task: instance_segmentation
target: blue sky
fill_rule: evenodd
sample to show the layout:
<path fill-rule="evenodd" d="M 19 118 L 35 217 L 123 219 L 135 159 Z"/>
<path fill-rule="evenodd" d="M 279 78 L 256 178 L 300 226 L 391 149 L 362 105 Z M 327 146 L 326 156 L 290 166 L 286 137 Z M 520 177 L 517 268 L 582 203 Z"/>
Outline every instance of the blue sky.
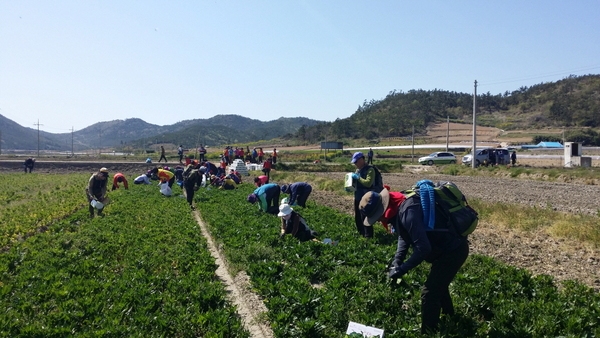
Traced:
<path fill-rule="evenodd" d="M 543 82 L 557 81 L 569 75 L 600 74 L 600 1 L 312 1 L 20 1 L 0 0 L 0 114 L 24 126 L 34 128 L 39 118 L 40 129 L 57 134 L 85 128 L 96 122 L 137 117 L 154 124 L 164 125 L 195 118 L 207 118 L 220 114 L 236 114 L 265 121 L 286 117 L 304 117 L 327 121 L 349 117 L 365 101 L 383 99 L 391 90 L 436 89 L 472 93 L 474 79 L 479 82 L 478 93 L 498 94 Z"/>

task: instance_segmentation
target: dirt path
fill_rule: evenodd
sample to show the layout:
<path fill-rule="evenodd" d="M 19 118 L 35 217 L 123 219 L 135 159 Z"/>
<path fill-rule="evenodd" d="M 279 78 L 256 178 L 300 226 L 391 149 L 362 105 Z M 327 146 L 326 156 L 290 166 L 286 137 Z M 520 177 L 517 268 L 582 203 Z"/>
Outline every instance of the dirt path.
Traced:
<path fill-rule="evenodd" d="M 231 302 L 237 307 L 237 311 L 241 318 L 244 326 L 250 333 L 251 337 L 262 338 L 272 338 L 274 335 L 268 323 L 263 319 L 267 309 L 260 297 L 251 291 L 249 278 L 244 272 L 240 272 L 235 278 L 229 274 L 226 260 L 217 248 L 206 226 L 202 220 L 197 210 L 193 212 L 196 220 L 200 227 L 202 234 L 207 240 L 210 253 L 215 259 L 217 266 L 216 275 L 220 278 L 229 294 L 228 296 Z"/>

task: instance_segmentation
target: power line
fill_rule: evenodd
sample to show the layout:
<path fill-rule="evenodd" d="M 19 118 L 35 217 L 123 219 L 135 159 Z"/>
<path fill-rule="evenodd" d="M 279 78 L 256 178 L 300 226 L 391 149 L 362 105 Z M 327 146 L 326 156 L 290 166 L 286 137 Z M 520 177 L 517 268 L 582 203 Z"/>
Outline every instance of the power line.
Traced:
<path fill-rule="evenodd" d="M 479 86 L 486 86 L 500 84 L 510 83 L 543 78 L 555 76 L 560 75 L 569 75 L 574 73 L 572 72 L 579 72 L 591 70 L 596 69 L 600 69 L 600 65 L 596 66 L 593 66 L 566 71 L 555 72 L 551 73 L 547 73 L 542 75 L 538 75 L 526 77 L 522 77 L 502 80 L 495 82 L 483 83 L 482 85 L 480 82 Z"/>

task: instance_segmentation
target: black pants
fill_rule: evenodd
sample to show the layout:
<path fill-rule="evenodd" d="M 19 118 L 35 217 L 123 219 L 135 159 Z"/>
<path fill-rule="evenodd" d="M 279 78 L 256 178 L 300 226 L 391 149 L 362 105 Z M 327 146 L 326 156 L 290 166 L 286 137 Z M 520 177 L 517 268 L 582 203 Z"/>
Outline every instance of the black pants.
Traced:
<path fill-rule="evenodd" d="M 366 217 L 360 212 L 359 207 L 360 200 L 355 200 L 354 203 L 355 222 L 356 228 L 359 234 L 367 238 L 372 238 L 373 236 L 373 227 L 371 226 L 364 226 L 364 221 Z"/>
<path fill-rule="evenodd" d="M 438 330 L 438 326 L 440 319 L 440 312 L 447 315 L 454 315 L 454 309 L 453 304 L 448 287 L 465 261 L 469 253 L 469 245 L 467 240 L 465 239 L 458 248 L 451 252 L 443 255 L 432 263 L 430 272 L 421 292 L 421 306 L 422 322 L 421 329 L 422 333 L 434 332 Z"/>
<path fill-rule="evenodd" d="M 194 185 L 190 186 L 184 185 L 185 189 L 187 202 L 188 202 L 191 207 L 192 205 L 192 204 L 195 192 L 194 187 Z"/>
<path fill-rule="evenodd" d="M 369 155 L 367 162 L 367 164 L 372 164 L 373 162 L 373 158 L 370 156 Z"/>
<path fill-rule="evenodd" d="M 265 197 L 267 208 L 266 212 L 271 213 L 277 214 L 279 211 L 279 204 L 280 190 L 279 186 L 276 186 L 265 190 Z"/>
<path fill-rule="evenodd" d="M 308 198 L 312 191 L 312 189 L 311 187 L 307 187 L 303 192 L 298 195 L 296 202 L 299 206 L 304 207 L 306 207 L 306 202 Z"/>
<path fill-rule="evenodd" d="M 166 155 L 161 155 L 161 157 L 160 157 L 158 162 L 161 162 L 162 159 L 166 160 L 165 161 L 166 164 L 168 162 L 166 157 L 164 156 Z"/>

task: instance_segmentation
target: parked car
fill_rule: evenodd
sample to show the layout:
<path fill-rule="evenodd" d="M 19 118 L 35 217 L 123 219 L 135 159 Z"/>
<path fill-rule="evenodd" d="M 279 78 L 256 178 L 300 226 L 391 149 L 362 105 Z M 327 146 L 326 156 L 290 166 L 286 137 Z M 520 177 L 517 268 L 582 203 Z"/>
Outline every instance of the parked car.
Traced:
<path fill-rule="evenodd" d="M 478 166 L 482 164 L 486 165 L 492 162 L 500 164 L 506 164 L 510 163 L 510 153 L 508 149 L 504 148 L 484 148 L 480 149 L 477 149 L 475 160 L 476 166 Z M 471 154 L 465 155 L 462 159 L 462 163 L 465 165 L 471 165 L 472 157 L 472 152 Z M 491 157 L 497 153 L 501 154 L 498 159 L 494 158 L 492 161 Z"/>
<path fill-rule="evenodd" d="M 489 153 L 492 148 L 481 148 L 483 149 L 478 149 L 476 150 L 475 163 L 476 167 L 480 165 L 485 162 L 489 161 Z M 471 154 L 465 155 L 462 159 L 462 164 L 465 165 L 471 165 L 473 156 L 473 153 L 469 153 Z"/>
<path fill-rule="evenodd" d="M 440 164 L 452 164 L 456 163 L 456 157 L 453 153 L 447 152 L 435 152 L 427 156 L 419 158 L 418 162 L 421 164 L 425 165 L 425 164 L 429 165 Z"/>

